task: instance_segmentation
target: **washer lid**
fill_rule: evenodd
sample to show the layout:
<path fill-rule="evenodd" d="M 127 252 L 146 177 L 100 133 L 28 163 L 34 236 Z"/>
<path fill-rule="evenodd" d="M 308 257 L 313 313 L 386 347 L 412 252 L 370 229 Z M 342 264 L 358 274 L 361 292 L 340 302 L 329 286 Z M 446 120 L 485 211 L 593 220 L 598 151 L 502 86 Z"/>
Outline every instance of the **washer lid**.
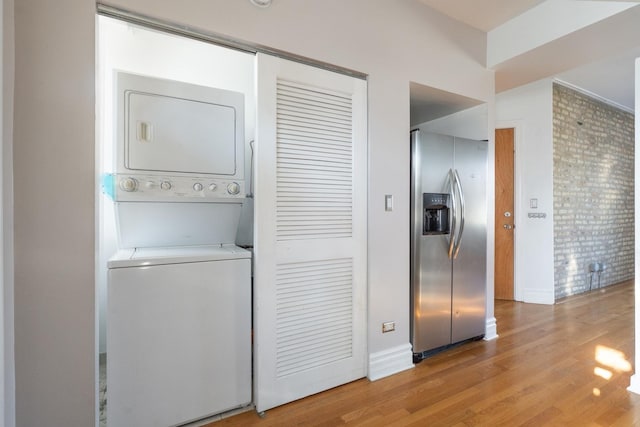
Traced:
<path fill-rule="evenodd" d="M 108 268 L 142 267 L 147 266 L 183 263 L 216 261 L 240 259 L 251 259 L 251 252 L 234 245 L 207 245 L 205 246 L 161 247 L 127 249 L 118 251 L 108 262 Z"/>

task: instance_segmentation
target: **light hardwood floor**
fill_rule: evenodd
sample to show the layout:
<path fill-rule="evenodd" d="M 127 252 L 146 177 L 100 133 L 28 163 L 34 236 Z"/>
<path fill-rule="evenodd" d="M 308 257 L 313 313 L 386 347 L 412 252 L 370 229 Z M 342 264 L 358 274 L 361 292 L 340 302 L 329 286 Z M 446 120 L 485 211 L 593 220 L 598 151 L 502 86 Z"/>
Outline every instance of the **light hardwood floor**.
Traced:
<path fill-rule="evenodd" d="M 633 361 L 634 301 L 633 283 L 627 282 L 563 300 L 552 306 L 496 301 L 496 314 L 499 336 L 498 340 L 471 342 L 424 360 L 413 369 L 375 382 L 364 379 L 267 411 L 263 420 L 253 411 L 212 423 L 210 427 L 237 426 L 495 426 L 640 426 L 640 396 L 627 391 Z"/>

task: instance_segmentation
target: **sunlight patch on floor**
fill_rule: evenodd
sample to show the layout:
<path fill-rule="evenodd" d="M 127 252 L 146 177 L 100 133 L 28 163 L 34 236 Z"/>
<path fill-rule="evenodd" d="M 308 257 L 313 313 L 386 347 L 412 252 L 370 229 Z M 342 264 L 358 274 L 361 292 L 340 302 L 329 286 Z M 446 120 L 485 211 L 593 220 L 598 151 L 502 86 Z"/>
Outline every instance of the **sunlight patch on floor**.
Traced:
<path fill-rule="evenodd" d="M 595 367 L 594 370 L 594 374 L 606 380 L 610 380 L 613 374 L 612 372 L 606 369 L 599 367 Z"/>
<path fill-rule="evenodd" d="M 626 355 L 622 352 L 606 346 L 601 345 L 597 345 L 595 349 L 595 360 L 600 366 L 596 366 L 593 371 L 594 375 L 602 378 L 608 381 L 613 377 L 614 372 L 630 372 L 632 368 L 631 363 L 627 360 Z M 598 397 L 602 394 L 599 388 L 593 388 L 593 396 Z"/>
<path fill-rule="evenodd" d="M 612 369 L 618 372 L 630 372 L 632 368 L 631 363 L 626 358 L 625 354 L 623 352 L 601 345 L 597 345 L 595 353 L 595 359 L 599 364 Z"/>

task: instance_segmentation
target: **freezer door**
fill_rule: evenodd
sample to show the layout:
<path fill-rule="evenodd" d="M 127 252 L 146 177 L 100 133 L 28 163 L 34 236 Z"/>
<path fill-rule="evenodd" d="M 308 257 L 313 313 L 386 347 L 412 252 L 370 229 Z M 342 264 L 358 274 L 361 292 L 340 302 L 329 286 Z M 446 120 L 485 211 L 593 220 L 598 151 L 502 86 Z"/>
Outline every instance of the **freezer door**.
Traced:
<path fill-rule="evenodd" d="M 460 249 L 453 263 L 452 312 L 452 343 L 483 335 L 485 331 L 486 281 L 486 225 L 487 221 L 486 196 L 487 157 L 488 146 L 486 142 L 455 138 L 455 169 L 457 169 L 465 203 L 465 213 L 464 230 L 461 236 Z"/>
<path fill-rule="evenodd" d="M 419 353 L 449 344 L 451 340 L 451 261 L 448 255 L 450 235 L 422 235 L 423 193 L 449 193 L 449 186 L 447 176 L 453 160 L 453 138 L 441 135 L 413 132 L 412 137 L 412 259 L 411 273 L 412 335 L 413 353 Z"/>
<path fill-rule="evenodd" d="M 448 243 L 447 236 L 439 235 L 420 236 L 420 262 L 417 267 L 416 282 L 413 288 L 413 353 L 419 353 L 449 344 L 451 340 L 451 263 L 448 257 Z"/>

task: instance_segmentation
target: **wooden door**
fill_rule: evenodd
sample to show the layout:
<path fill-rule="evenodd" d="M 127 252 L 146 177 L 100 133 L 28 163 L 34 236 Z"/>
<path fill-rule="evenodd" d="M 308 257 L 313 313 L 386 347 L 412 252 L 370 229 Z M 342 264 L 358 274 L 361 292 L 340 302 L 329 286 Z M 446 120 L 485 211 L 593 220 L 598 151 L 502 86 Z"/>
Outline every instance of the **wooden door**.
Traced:
<path fill-rule="evenodd" d="M 495 243 L 495 299 L 514 300 L 514 295 L 514 165 L 514 139 L 515 131 L 512 127 L 507 129 L 496 129 L 495 134 Z"/>
<path fill-rule="evenodd" d="M 257 111 L 254 273 L 254 379 L 256 408 L 259 412 L 366 376 L 366 266 L 367 244 L 366 228 L 367 208 L 366 81 L 263 54 L 257 54 Z"/>

